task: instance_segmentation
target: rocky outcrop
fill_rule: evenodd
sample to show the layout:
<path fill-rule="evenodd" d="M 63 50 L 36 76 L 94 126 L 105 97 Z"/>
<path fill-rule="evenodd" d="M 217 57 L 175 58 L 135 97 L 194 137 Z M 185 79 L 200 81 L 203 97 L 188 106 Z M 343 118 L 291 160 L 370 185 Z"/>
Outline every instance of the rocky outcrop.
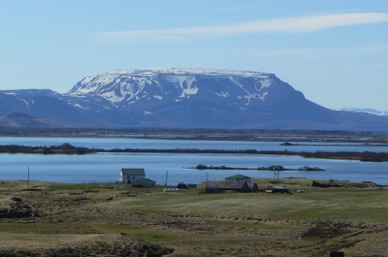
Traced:
<path fill-rule="evenodd" d="M 35 213 L 31 207 L 23 202 L 23 199 L 18 197 L 12 197 L 9 199 L 3 200 L 0 204 L 0 218 L 22 218 L 31 217 L 35 215 Z"/>

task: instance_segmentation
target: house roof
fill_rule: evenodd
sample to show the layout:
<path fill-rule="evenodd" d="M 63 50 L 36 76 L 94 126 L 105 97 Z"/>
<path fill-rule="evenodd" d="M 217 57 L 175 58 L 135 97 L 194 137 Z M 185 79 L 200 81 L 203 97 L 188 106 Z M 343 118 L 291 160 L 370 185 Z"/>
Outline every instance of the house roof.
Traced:
<path fill-rule="evenodd" d="M 220 188 L 225 189 L 229 189 L 234 190 L 243 189 L 244 187 L 248 187 L 248 186 L 247 182 L 226 182 L 222 183 L 222 184 Z"/>
<path fill-rule="evenodd" d="M 149 179 L 145 178 L 147 179 L 142 179 L 133 181 L 132 183 L 143 184 L 155 184 L 156 182 L 156 181 Z"/>
<path fill-rule="evenodd" d="M 145 175 L 145 173 L 144 169 L 140 168 L 122 168 L 121 171 L 122 175 Z"/>
<path fill-rule="evenodd" d="M 258 187 L 256 183 L 242 182 L 226 182 L 228 181 L 222 182 L 213 182 L 211 181 L 207 183 L 206 188 L 206 192 L 216 192 L 220 190 L 223 191 L 228 190 L 232 190 L 244 192 L 256 192 L 258 191 Z"/>
<path fill-rule="evenodd" d="M 251 177 L 246 176 L 239 174 L 235 175 L 231 176 L 225 178 L 227 179 L 250 179 Z"/>

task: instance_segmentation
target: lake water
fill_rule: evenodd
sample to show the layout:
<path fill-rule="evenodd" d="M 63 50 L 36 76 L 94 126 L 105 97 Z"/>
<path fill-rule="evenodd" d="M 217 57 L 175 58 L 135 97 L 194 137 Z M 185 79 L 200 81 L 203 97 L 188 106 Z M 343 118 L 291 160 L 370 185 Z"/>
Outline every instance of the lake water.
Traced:
<path fill-rule="evenodd" d="M 280 173 L 280 178 L 291 177 L 303 177 L 315 179 L 329 179 L 359 181 L 369 181 L 388 186 L 388 163 L 377 163 L 341 160 L 309 159 L 297 156 L 263 155 L 233 154 L 192 154 L 176 153 L 172 154 L 134 153 L 97 153 L 88 155 L 45 155 L 23 154 L 0 154 L 0 180 L 26 180 L 28 172 L 30 180 L 37 181 L 47 181 L 73 183 L 106 182 L 114 182 L 118 180 L 119 173 L 121 168 L 144 168 L 147 177 L 154 180 L 159 184 L 166 184 L 173 185 L 179 182 L 192 183 L 199 183 L 207 180 L 221 179 L 237 173 L 252 177 L 274 178 L 273 172 L 253 170 L 202 170 L 188 169 L 199 164 L 218 166 L 223 165 L 233 167 L 254 168 L 273 165 L 281 165 L 286 168 L 297 169 L 304 166 L 319 167 L 327 171 L 317 172 L 308 172 L 286 171 Z M 317 151 L 363 151 L 388 152 L 388 146 L 353 144 L 344 144 L 306 143 L 296 146 L 284 146 L 277 142 L 214 141 L 151 139 L 113 138 L 50 138 L 0 137 L 0 145 L 12 144 L 36 146 L 42 146 L 59 145 L 65 143 L 92 148 L 112 149 L 118 148 L 161 149 L 223 149 L 236 150 L 249 149 L 264 150 Z"/>

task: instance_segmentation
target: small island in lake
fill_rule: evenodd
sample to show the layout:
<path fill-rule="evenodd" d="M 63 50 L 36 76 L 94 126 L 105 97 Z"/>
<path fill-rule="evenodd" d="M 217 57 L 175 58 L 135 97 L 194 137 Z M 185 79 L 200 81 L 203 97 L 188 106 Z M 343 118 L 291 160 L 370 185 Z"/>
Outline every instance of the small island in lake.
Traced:
<path fill-rule="evenodd" d="M 251 170 L 272 171 L 325 171 L 325 170 L 318 167 L 314 167 L 304 166 L 298 169 L 289 169 L 284 167 L 280 165 L 274 165 L 263 167 L 254 168 L 238 167 L 229 167 L 224 165 L 218 166 L 209 166 L 202 164 L 200 164 L 195 167 L 191 167 L 190 169 L 204 170 Z"/>

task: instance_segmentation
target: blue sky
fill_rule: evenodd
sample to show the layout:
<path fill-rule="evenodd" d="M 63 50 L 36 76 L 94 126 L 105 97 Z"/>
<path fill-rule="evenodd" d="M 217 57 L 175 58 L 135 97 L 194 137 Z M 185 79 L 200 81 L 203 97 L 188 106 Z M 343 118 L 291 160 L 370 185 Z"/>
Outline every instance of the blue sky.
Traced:
<path fill-rule="evenodd" d="M 0 0 L 0 89 L 48 88 L 61 93 L 67 92 L 78 81 L 84 77 L 118 69 L 149 68 L 203 68 L 258 71 L 273 73 L 304 94 L 307 99 L 329 108 L 336 109 L 344 107 L 373 108 L 381 110 L 388 110 L 388 1 L 384 0 L 302 0 L 137 0 L 61 0 Z"/>

